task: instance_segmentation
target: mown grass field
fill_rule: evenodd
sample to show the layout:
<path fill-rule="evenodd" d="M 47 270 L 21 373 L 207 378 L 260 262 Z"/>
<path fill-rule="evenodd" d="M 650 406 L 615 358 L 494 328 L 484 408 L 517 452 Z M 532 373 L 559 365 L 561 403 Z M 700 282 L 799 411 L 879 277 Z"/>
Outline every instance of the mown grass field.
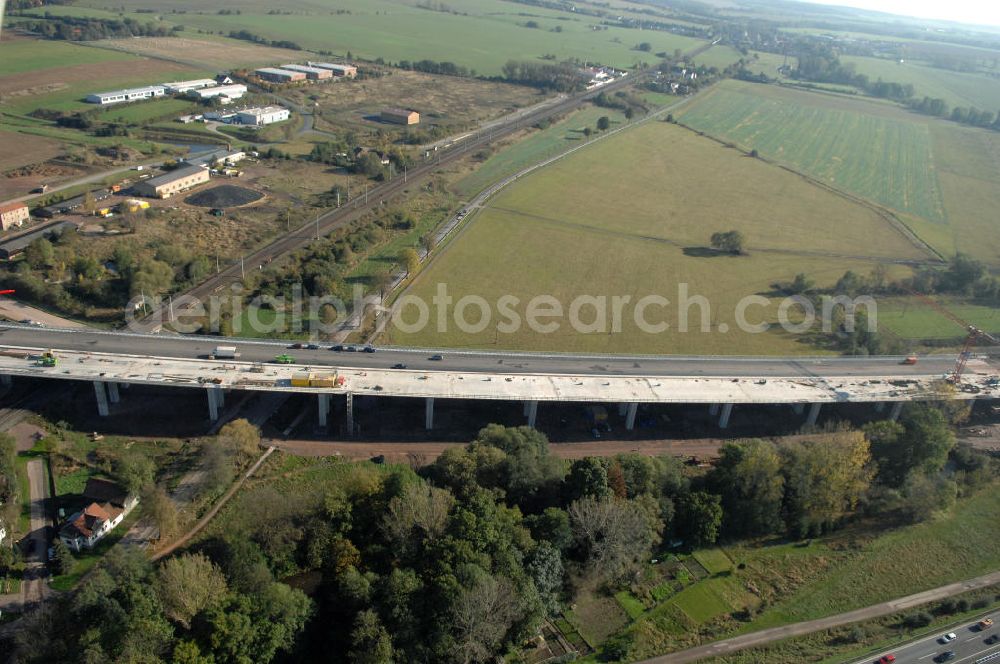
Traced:
<path fill-rule="evenodd" d="M 899 298 L 899 299 L 879 299 L 878 320 L 880 329 L 887 329 L 900 338 L 919 340 L 924 339 L 960 339 L 965 337 L 966 331 L 958 324 L 919 300 Z M 990 333 L 1000 334 L 1000 310 L 992 307 L 963 302 L 953 298 L 939 298 L 942 305 L 958 317 Z"/>
<path fill-rule="evenodd" d="M 520 298 L 520 313 L 535 295 L 551 294 L 567 308 L 578 295 L 642 297 L 656 293 L 676 302 L 679 284 L 688 284 L 688 293 L 704 295 L 711 305 L 704 321 L 710 330 L 702 332 L 700 309 L 691 309 L 691 332 L 677 333 L 677 307 L 658 308 L 647 320 L 668 322 L 672 328 L 656 335 L 642 332 L 627 312 L 620 333 L 577 334 L 564 319 L 555 333 L 534 332 L 525 324 L 514 333 L 500 333 L 493 324 L 476 333 L 463 332 L 454 324 L 439 332 L 435 323 L 411 334 L 391 329 L 389 342 L 414 345 L 491 347 L 599 352 L 631 352 L 753 354 L 817 352 L 795 335 L 774 331 L 758 334 L 738 333 L 733 312 L 742 296 L 771 292 L 774 282 L 786 282 L 804 270 L 820 285 L 832 285 L 848 268 L 867 274 L 876 263 L 891 257 L 919 258 L 920 253 L 872 211 L 812 185 L 777 167 L 750 158 L 682 128 L 655 121 L 594 145 L 525 178 L 498 195 L 415 281 L 408 292 L 430 302 L 440 283 L 456 298 L 477 294 L 493 304 L 507 294 Z M 737 229 L 745 234 L 749 256 L 714 255 L 705 251 L 713 231 Z M 764 319 L 777 313 L 775 305 L 759 309 Z M 415 311 L 404 312 L 404 321 L 413 322 Z M 478 322 L 478 313 L 471 313 L 466 320 Z"/>
<path fill-rule="evenodd" d="M 831 96 L 727 80 L 678 114 L 682 122 L 696 129 L 758 151 L 763 155 L 787 164 L 831 185 L 857 194 L 897 210 L 917 215 L 932 221 L 944 221 L 945 209 L 933 164 L 933 139 L 924 121 L 908 121 L 907 116 L 879 106 Z"/>
<path fill-rule="evenodd" d="M 141 123 L 159 118 L 193 112 L 200 107 L 188 100 L 173 98 L 167 98 L 150 101 L 135 103 L 119 107 L 112 106 L 97 115 L 96 119 L 103 122 Z"/>
<path fill-rule="evenodd" d="M 175 18 L 164 12 L 163 17 L 188 28 L 224 32 L 243 29 L 270 39 L 294 41 L 305 48 L 327 50 L 342 55 L 348 53 L 368 59 L 383 58 L 388 61 L 429 59 L 456 62 L 482 74 L 497 75 L 508 59 L 535 59 L 548 53 L 559 59 L 572 58 L 630 68 L 640 62 L 654 63 L 656 52 L 693 49 L 703 41 L 659 31 L 641 31 L 615 27 L 595 30 L 602 20 L 565 11 L 506 3 L 499 0 L 464 0 L 455 12 L 429 10 L 403 0 L 344 0 L 335 7 L 300 1 L 281 4 L 282 14 L 268 14 L 275 6 L 260 2 L 241 3 L 241 14 L 200 13 L 204 6 L 190 0 L 175 0 L 170 8 L 192 10 Z M 148 0 L 131 0 L 122 4 L 128 13 L 140 8 L 162 10 L 162 4 Z M 647 54 L 634 49 L 639 42 L 649 42 L 653 49 Z M 142 21 L 150 21 L 150 14 L 134 14 Z M 62 7 L 45 7 L 54 13 L 61 13 Z M 537 28 L 524 27 L 530 20 L 538 24 Z M 105 6 L 94 1 L 95 8 Z"/>
<path fill-rule="evenodd" d="M 69 42 L 55 41 L 44 41 L 25 38 L 10 38 L 5 34 L 0 44 L 0 77 L 29 72 L 73 65 L 84 65 L 120 61 L 127 61 L 135 59 L 125 54 L 83 46 Z"/>

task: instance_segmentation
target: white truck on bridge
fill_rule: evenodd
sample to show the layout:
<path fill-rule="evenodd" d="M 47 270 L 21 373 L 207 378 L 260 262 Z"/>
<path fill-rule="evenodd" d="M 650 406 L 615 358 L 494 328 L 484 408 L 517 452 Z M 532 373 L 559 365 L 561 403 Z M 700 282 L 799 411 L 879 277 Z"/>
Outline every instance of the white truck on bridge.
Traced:
<path fill-rule="evenodd" d="M 240 353 L 236 346 L 217 346 L 214 350 L 210 358 L 210 359 L 235 360 L 240 358 Z"/>

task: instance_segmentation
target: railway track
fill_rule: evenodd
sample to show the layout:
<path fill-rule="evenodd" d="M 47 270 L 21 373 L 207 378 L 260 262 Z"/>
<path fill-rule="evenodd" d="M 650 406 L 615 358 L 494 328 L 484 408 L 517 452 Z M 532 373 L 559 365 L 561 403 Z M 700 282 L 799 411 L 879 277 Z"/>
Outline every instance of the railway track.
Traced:
<path fill-rule="evenodd" d="M 355 198 L 344 206 L 327 212 L 280 237 L 242 259 L 240 263 L 231 265 L 199 284 L 177 295 L 201 300 L 221 292 L 228 286 L 241 281 L 246 269 L 262 269 L 265 265 L 307 245 L 360 218 L 368 212 L 391 200 L 397 199 L 410 188 L 418 185 L 444 166 L 463 158 L 472 151 L 498 142 L 523 128 L 569 112 L 604 92 L 611 92 L 640 81 L 647 76 L 647 71 L 630 74 L 598 88 L 570 96 L 558 103 L 521 116 L 505 124 L 477 133 L 466 140 L 447 149 L 437 151 L 432 158 L 405 173 L 368 191 L 365 198 Z M 160 330 L 168 312 L 168 305 L 161 304 L 131 326 L 134 331 L 155 332 Z M 686 54 L 692 57 L 710 48 L 711 43 Z M 176 310 L 183 312 L 185 308 L 179 306 Z"/>

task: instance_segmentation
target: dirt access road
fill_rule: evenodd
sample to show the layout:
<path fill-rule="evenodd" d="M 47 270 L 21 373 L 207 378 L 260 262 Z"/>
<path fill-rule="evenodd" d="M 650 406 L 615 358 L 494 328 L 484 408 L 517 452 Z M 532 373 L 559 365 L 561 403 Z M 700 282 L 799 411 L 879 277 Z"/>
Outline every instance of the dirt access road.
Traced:
<path fill-rule="evenodd" d="M 39 604 L 48 595 L 47 576 L 47 528 L 49 523 L 45 513 L 45 502 L 48 497 L 48 485 L 43 462 L 40 458 L 27 462 L 27 469 L 30 491 L 30 546 L 22 587 L 22 606 L 27 607 Z"/>

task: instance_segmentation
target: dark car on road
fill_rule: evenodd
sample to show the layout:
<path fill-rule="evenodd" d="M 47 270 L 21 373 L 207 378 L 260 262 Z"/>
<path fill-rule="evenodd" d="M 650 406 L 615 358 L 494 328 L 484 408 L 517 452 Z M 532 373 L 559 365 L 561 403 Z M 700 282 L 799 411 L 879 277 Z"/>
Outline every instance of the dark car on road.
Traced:
<path fill-rule="evenodd" d="M 991 645 L 1000 642 L 1000 634 L 993 634 L 985 639 L 984 642 Z"/>
<path fill-rule="evenodd" d="M 434 361 L 441 361 L 444 359 L 442 355 L 438 354 L 437 354 L 430 356 L 429 360 Z"/>
<path fill-rule="evenodd" d="M 316 344 L 308 344 L 308 345 L 304 347 L 309 350 L 318 350 L 319 346 Z"/>
<path fill-rule="evenodd" d="M 407 365 L 403 363 L 397 363 L 392 366 L 393 369 L 406 369 Z"/>
<path fill-rule="evenodd" d="M 375 353 L 377 349 L 373 346 L 372 345 L 368 345 L 363 348 L 364 352 L 369 353 Z"/>
<path fill-rule="evenodd" d="M 950 661 L 956 657 L 956 653 L 953 651 L 947 651 L 940 654 L 933 660 L 938 663 Z"/>
<path fill-rule="evenodd" d="M 340 352 L 344 351 L 344 345 L 340 344 L 338 344 L 333 346 L 329 349 L 332 351 Z"/>
<path fill-rule="evenodd" d="M 886 654 L 880 658 L 877 662 L 877 664 L 891 664 L 896 662 L 896 657 L 892 654 Z"/>
<path fill-rule="evenodd" d="M 356 352 L 357 348 L 352 345 L 348 345 L 350 346 L 346 346 L 344 350 L 347 352 Z"/>
<path fill-rule="evenodd" d="M 297 342 L 287 346 L 288 349 L 301 349 L 303 348 L 303 344 L 298 342 Z"/>

